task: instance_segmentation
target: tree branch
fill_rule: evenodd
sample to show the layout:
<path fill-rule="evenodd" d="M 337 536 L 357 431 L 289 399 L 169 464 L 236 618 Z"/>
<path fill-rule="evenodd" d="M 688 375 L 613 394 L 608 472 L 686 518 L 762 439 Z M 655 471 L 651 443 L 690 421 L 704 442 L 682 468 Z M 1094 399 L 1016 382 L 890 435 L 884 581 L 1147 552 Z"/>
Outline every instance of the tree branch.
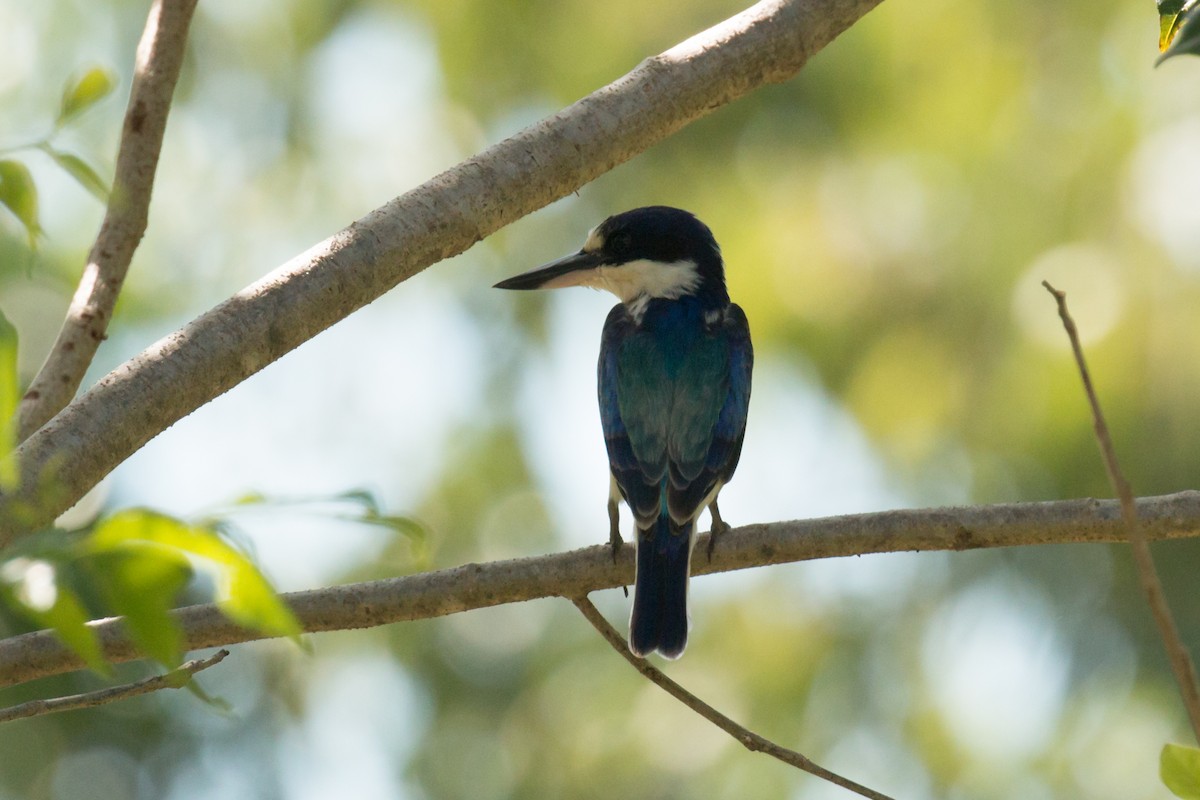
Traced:
<path fill-rule="evenodd" d="M 743 526 L 720 538 L 711 562 L 696 558 L 692 574 L 699 575 L 805 560 L 887 552 L 957 550 L 1036 544 L 1127 541 L 1117 501 L 1083 499 L 1066 501 L 895 511 Z M 414 575 L 284 594 L 306 632 L 357 629 L 410 620 L 431 618 L 473 609 L 554 596 L 570 598 L 630 583 L 634 570 L 632 548 L 625 547 L 614 564 L 608 543 L 563 553 L 464 566 Z M 83 668 L 84 664 L 46 630 L 0 640 L 0 688 Z M 1190 491 L 1137 501 L 1144 535 L 1152 540 L 1200 536 L 1200 492 Z M 182 625 L 186 650 L 227 645 L 264 638 L 263 634 L 236 626 L 211 605 L 195 605 L 172 612 Z M 142 658 L 125 633 L 119 618 L 89 623 L 97 632 L 105 657 L 116 663 Z M 696 545 L 699 552 L 708 545 L 703 534 Z"/>
<path fill-rule="evenodd" d="M 50 699 L 29 701 L 0 710 L 0 723 L 65 711 L 94 707 L 165 689 L 175 689 L 185 687 L 195 674 L 219 663 L 229 655 L 229 650 L 221 649 L 210 657 L 188 661 L 176 669 L 132 683 L 81 694 Z"/>
<path fill-rule="evenodd" d="M 1131 547 L 1140 583 L 1166 651 L 1197 741 L 1200 742 L 1200 686 L 1193 661 L 1182 640 L 1166 599 L 1145 534 L 1142 529 L 1131 487 L 1121 471 L 1103 413 L 1089 373 L 1076 326 L 1067 308 L 1065 294 L 1044 281 L 1043 285 L 1056 300 L 1059 315 L 1069 338 L 1074 356 L 1091 409 L 1095 434 L 1111 484 L 1119 499 L 1123 520 Z"/>
<path fill-rule="evenodd" d="M 893 800 L 889 797 L 820 766 L 799 752 L 783 747 L 737 723 L 691 693 L 646 660 L 633 655 L 624 639 L 586 597 L 570 598 L 583 615 L 612 647 L 646 678 L 728 734 L 752 752 L 762 752 L 803 771 L 872 800 Z"/>
<path fill-rule="evenodd" d="M 764 84 L 789 79 L 816 53 L 881 0 L 766 0 L 642 64 L 622 78 L 399 197 L 311 248 L 119 367 L 25 441 L 18 451 L 23 482 L 17 491 L 0 498 L 0 545 L 54 519 L 116 466 L 167 427 L 404 280 L 442 259 L 460 253 L 500 228 L 564 196 L 662 140 L 694 120 Z"/>
<path fill-rule="evenodd" d="M 154 0 L 138 50 L 117 160 L 113 185 L 106 214 L 60 333 L 46 360 L 23 397 L 18 412 L 18 441 L 23 441 L 65 407 L 75 395 L 107 329 L 132 257 L 146 229 L 152 187 L 174 90 L 183 62 L 188 30 L 197 0 Z"/>

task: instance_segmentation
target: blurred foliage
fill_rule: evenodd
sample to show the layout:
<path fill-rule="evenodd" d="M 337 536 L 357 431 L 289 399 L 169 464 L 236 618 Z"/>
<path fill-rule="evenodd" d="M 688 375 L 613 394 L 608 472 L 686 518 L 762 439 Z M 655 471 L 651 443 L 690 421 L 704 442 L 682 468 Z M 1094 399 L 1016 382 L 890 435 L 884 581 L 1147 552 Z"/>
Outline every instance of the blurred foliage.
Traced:
<path fill-rule="evenodd" d="M 38 205 L 37 188 L 27 167 L 19 161 L 8 159 L 0 160 L 0 201 L 18 220 L 26 229 L 30 249 L 36 249 L 37 239 L 41 232 L 38 216 Z"/>
<path fill-rule="evenodd" d="M 59 111 L 55 121 L 55 127 L 60 128 L 110 94 L 116 86 L 115 76 L 111 71 L 101 67 L 93 67 L 82 73 L 78 78 L 68 82 L 64 89 Z"/>
<path fill-rule="evenodd" d="M 365 341 L 318 362 L 323 336 L 289 358 L 307 382 L 274 384 L 286 363 L 232 393 L 263 398 L 246 429 L 217 405 L 203 433 L 170 442 L 162 487 L 260 462 L 263 496 L 336 496 L 367 463 L 382 487 L 378 532 L 351 565 L 329 558 L 338 579 L 361 579 L 576 546 L 546 488 L 536 426 L 565 414 L 542 380 L 566 326 L 564 297 L 494 298 L 490 283 L 577 247 L 585 231 L 610 212 L 654 202 L 691 208 L 715 230 L 728 262 L 731 294 L 748 312 L 760 358 L 751 428 L 796 422 L 764 414 L 773 376 L 788 376 L 855 424 L 890 485 L 911 505 L 1108 495 L 1082 391 L 1043 278 L 1067 292 L 1125 471 L 1139 495 L 1194 488 L 1200 467 L 1200 314 L 1200 103 L 1190 59 L 1154 72 L 1155 25 L 1150 9 L 1113 0 L 912 3 L 890 0 L 817 56 L 799 77 L 722 109 L 581 191 L 404 286 L 351 320 L 434 309 L 450 326 L 370 352 Z M 1153 766 L 1162 744 L 1187 729 L 1124 548 L 1055 546 L 983 553 L 901 555 L 782 567 L 696 582 L 692 647 L 670 674 L 735 719 L 863 783 L 902 798 L 1165 798 Z M 361 632 L 316 636 L 312 660 L 272 645 L 241 647 L 204 681 L 233 705 L 228 719 L 165 696 L 0 728 L 4 760 L 0 796 L 257 797 L 839 797 L 844 795 L 741 748 L 637 677 L 564 602 L 543 601 Z M 154 209 L 97 370 L 107 369 L 318 239 L 464 156 L 594 89 L 741 6 L 704 0 L 683 7 L 637 3 L 331 0 L 201 3 L 162 159 Z M 145 3 L 0 3 L 0 138 L 34 142 L 82 63 L 116 64 L 113 86 L 126 85 Z M 36 182 L 42 241 L 34 270 L 25 226 L 0 226 L 0 306 L 20 331 L 20 374 L 29 378 L 52 339 L 101 213 L 67 163 L 36 147 L 18 160 Z M 103 535 L 96 568 L 128 575 L 152 596 L 202 601 L 214 587 L 182 578 L 177 554 L 150 561 L 156 538 Z M 1200 643 L 1199 543 L 1156 544 L 1167 591 L 1188 644 Z M 103 166 L 121 128 L 119 103 L 103 103 L 59 132 L 62 150 Z M 5 691 L 5 702 L 95 688 L 98 677 L 80 673 Z M 285 549 L 296 549 L 297 516 L 252 494 L 238 526 L 254 532 L 251 516 L 283 515 Z M 54 558 L 29 552 L 5 586 L 34 593 Z M 594 506 L 569 509 L 604 540 L 604 475 L 596 475 Z M 786 484 L 802 508 L 824 501 L 800 466 Z M 161 501 L 120 476 L 108 505 Z M 95 597 L 53 572 L 89 614 L 120 598 Z M 612 619 L 627 614 L 627 601 L 614 591 L 596 599 Z M 146 623 L 145 647 L 171 652 L 169 635 Z M 334 516 L 301 503 L 294 510 L 331 529 Z M 764 521 L 757 508 L 725 509 L 734 522 Z M 554 464 L 568 467 L 573 441 L 564 438 Z M 113 679 L 133 680 L 145 666 L 121 665 Z M 822 451 L 817 469 L 849 455 Z M 445 393 L 413 406 L 432 385 Z"/>
<path fill-rule="evenodd" d="M 183 648 L 182 630 L 168 612 L 175 607 L 184 589 L 193 581 L 197 567 L 209 574 L 215 587 L 211 599 L 226 616 L 239 625 L 272 636 L 300 636 L 299 623 L 246 554 L 223 539 L 216 530 L 143 509 L 126 509 L 103 518 L 87 533 L 55 531 L 22 540 L 8 547 L 0 564 L 0 593 L 9 613 L 55 631 L 59 638 L 93 669 L 105 675 L 112 674 L 102 655 L 95 632 L 84 624 L 88 619 L 124 615 L 131 638 L 146 655 L 170 669 L 182 664 Z"/>
<path fill-rule="evenodd" d="M 1200 749 L 1178 745 L 1168 744 L 1162 750 L 1160 762 L 1160 774 L 1165 785 L 1178 797 L 1188 800 L 1200 800 Z"/>
<path fill-rule="evenodd" d="M 67 174 L 103 203 L 108 201 L 108 186 L 91 165 L 75 154 L 61 150 L 55 143 L 56 137 L 64 127 L 109 95 L 115 87 L 115 75 L 110 71 L 100 67 L 93 67 L 67 82 L 64 87 L 58 113 L 51 131 L 34 140 L 0 149 L 0 153 L 36 149 L 45 154 Z M 27 166 L 19 160 L 5 159 L 0 161 L 0 200 L 25 228 L 30 249 L 36 249 L 38 239 L 43 233 L 41 228 L 37 187 Z"/>

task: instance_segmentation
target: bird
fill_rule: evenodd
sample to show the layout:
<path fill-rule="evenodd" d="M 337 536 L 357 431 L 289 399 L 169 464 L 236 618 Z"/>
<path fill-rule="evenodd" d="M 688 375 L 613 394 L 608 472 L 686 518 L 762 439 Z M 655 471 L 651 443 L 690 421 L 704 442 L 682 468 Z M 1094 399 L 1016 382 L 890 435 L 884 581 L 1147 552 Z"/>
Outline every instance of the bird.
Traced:
<path fill-rule="evenodd" d="M 746 314 L 728 298 L 722 253 L 709 227 L 688 211 L 668 206 L 646 206 L 610 216 L 590 231 L 580 251 L 495 284 L 495 288 L 525 290 L 583 286 L 610 291 L 619 299 L 604 323 L 598 362 L 598 401 L 611 474 L 608 512 L 614 561 L 624 543 L 620 532 L 618 503 L 625 500 L 635 520 L 636 570 L 628 647 L 643 658 L 655 652 L 672 661 L 683 654 L 689 634 L 688 586 L 697 519 L 707 506 L 712 522 L 708 558 L 718 535 L 731 530 L 718 511 L 717 495 L 734 474 L 742 450 L 750 398 L 753 351 Z"/>

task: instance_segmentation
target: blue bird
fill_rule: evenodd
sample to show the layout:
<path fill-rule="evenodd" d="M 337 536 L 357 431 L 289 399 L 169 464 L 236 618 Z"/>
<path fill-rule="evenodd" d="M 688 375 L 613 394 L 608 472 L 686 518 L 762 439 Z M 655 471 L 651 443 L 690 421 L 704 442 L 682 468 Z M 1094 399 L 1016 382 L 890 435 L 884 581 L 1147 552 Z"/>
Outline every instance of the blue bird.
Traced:
<path fill-rule="evenodd" d="M 611 216 L 590 232 L 580 252 L 496 284 L 497 288 L 527 290 L 581 285 L 610 291 L 620 299 L 604 323 L 598 366 L 598 399 L 612 477 L 608 507 L 614 560 L 623 542 L 619 529 L 618 500 L 628 503 L 636 522 L 636 581 L 630 628 L 630 649 L 640 657 L 657 651 L 670 660 L 681 656 L 688 638 L 687 590 L 697 517 L 708 506 L 713 524 L 708 556 L 717 535 L 730 529 L 720 516 L 716 496 L 734 473 L 742 448 L 750 395 L 753 353 L 746 315 L 727 295 L 721 251 L 709 228 L 688 211 L 654 205 Z"/>

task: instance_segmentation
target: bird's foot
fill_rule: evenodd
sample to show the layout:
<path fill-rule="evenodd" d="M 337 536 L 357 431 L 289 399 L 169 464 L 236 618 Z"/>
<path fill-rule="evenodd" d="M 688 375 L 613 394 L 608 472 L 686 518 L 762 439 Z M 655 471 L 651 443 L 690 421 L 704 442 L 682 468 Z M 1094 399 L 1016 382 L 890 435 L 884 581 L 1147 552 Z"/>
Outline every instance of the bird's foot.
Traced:
<path fill-rule="evenodd" d="M 707 548 L 707 557 L 709 562 L 711 562 L 713 554 L 718 538 L 725 535 L 732 529 L 730 525 L 722 521 L 718 523 L 714 523 L 710 532 L 710 536 Z"/>
<path fill-rule="evenodd" d="M 620 552 L 625 543 L 619 532 L 614 529 L 610 534 L 609 545 L 611 550 L 613 563 L 616 563 Z"/>
<path fill-rule="evenodd" d="M 612 553 L 612 559 L 614 564 L 616 564 L 619 554 L 624 544 L 624 541 L 620 533 L 619 524 L 619 511 L 617 503 L 614 499 L 610 499 L 608 506 L 608 511 L 610 523 L 610 532 L 609 543 Z M 626 598 L 629 596 L 629 591 L 627 586 L 621 586 Z"/>
<path fill-rule="evenodd" d="M 608 510 L 610 525 L 610 530 L 609 543 L 612 553 L 613 564 L 615 564 L 624 542 L 619 529 L 619 511 L 616 501 L 610 500 L 608 506 Z"/>
<path fill-rule="evenodd" d="M 624 541 L 615 525 L 611 530 L 609 543 L 612 553 L 612 559 L 614 564 L 616 564 L 619 554 L 624 545 Z M 627 586 L 622 585 L 622 589 L 626 598 L 629 596 L 629 591 Z"/>
<path fill-rule="evenodd" d="M 710 532 L 710 536 L 707 548 L 707 557 L 710 564 L 718 538 L 725 535 L 733 528 L 722 519 L 718 508 L 715 501 L 709 507 L 710 514 L 712 518 L 712 524 Z"/>

